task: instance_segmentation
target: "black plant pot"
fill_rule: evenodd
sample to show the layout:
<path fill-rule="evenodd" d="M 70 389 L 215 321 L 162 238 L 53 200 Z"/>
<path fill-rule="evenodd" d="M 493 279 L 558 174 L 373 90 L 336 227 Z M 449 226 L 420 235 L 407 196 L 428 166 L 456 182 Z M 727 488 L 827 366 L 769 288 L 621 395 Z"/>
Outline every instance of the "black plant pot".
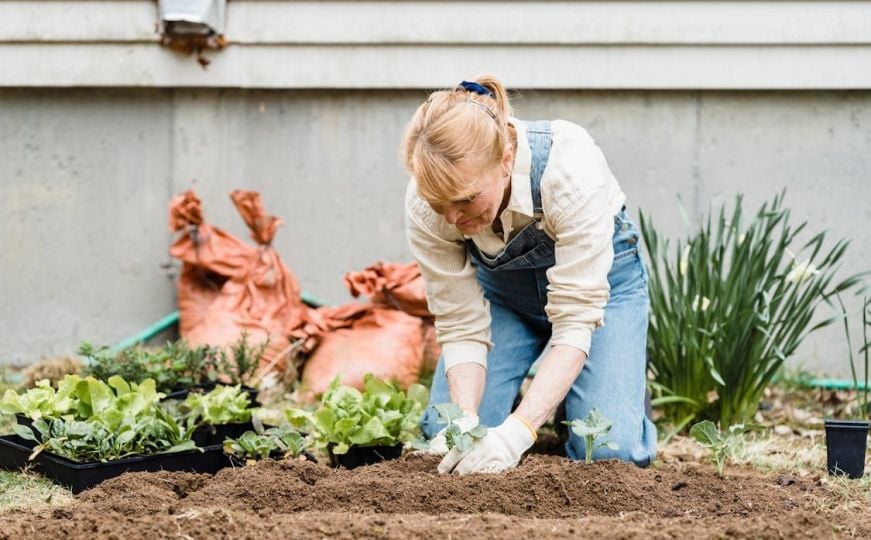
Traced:
<path fill-rule="evenodd" d="M 222 445 L 226 438 L 238 439 L 245 431 L 254 431 L 253 423 L 249 420 L 248 422 L 213 425 L 204 424 L 197 427 L 192 435 L 192 438 L 198 447 L 202 447 L 214 445 Z"/>
<path fill-rule="evenodd" d="M 245 458 L 238 457 L 234 455 L 225 453 L 226 456 L 235 467 L 246 467 L 249 461 Z M 303 451 L 298 459 L 304 458 L 307 461 L 314 463 L 318 462 L 314 455 L 307 451 Z M 268 459 L 279 461 L 286 459 L 294 459 L 292 458 L 285 458 L 282 452 L 279 451 L 271 453 Z"/>
<path fill-rule="evenodd" d="M 187 398 L 191 391 L 203 393 L 207 393 L 214 389 L 217 386 L 214 384 L 210 384 L 184 389 L 179 389 L 166 393 L 164 400 L 174 399 L 177 400 L 183 400 Z M 258 389 L 243 385 L 240 390 L 249 394 L 250 398 L 250 408 L 258 407 L 261 405 L 257 398 L 259 391 Z"/>
<path fill-rule="evenodd" d="M 869 421 L 858 421 L 825 419 L 827 458 L 827 467 L 829 475 L 845 475 L 853 480 L 863 477 L 869 427 Z"/>
<path fill-rule="evenodd" d="M 331 465 L 334 467 L 344 467 L 348 469 L 352 469 L 360 466 L 371 465 L 383 461 L 396 459 L 401 456 L 403 445 L 399 444 L 394 446 L 380 446 L 360 447 L 352 446 L 346 454 L 333 454 L 331 444 L 328 448 Z"/>

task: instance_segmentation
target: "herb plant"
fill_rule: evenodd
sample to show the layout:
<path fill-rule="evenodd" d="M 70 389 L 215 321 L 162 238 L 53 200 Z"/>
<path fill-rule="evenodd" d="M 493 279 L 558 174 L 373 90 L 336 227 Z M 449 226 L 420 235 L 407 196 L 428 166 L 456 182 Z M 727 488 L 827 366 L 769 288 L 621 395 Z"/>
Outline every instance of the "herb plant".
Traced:
<path fill-rule="evenodd" d="M 313 413 L 297 409 L 289 409 L 286 414 L 289 421 L 297 427 L 307 425 L 317 448 L 323 451 L 329 448 L 335 456 L 347 453 L 350 447 L 390 446 L 419 439 L 421 434 L 419 423 L 428 399 L 428 390 L 419 384 L 412 384 L 406 393 L 392 383 L 381 381 L 368 373 L 364 378 L 364 392 L 351 387 L 341 385 L 339 377 L 333 380 L 321 399 L 319 407 Z"/>
<path fill-rule="evenodd" d="M 690 435 L 702 446 L 710 450 L 712 460 L 718 469 L 718 473 L 722 478 L 727 458 L 733 455 L 737 446 L 743 442 L 743 436 L 746 432 L 764 428 L 756 424 L 736 424 L 729 427 L 725 432 L 721 432 L 713 422 L 706 420 L 691 426 Z"/>
<path fill-rule="evenodd" d="M 446 445 L 449 450 L 455 448 L 459 451 L 463 452 L 469 449 L 475 441 L 486 436 L 487 432 L 487 427 L 479 424 L 465 431 L 456 423 L 464 414 L 461 408 L 456 403 L 446 403 L 433 406 L 437 413 L 439 422 L 446 424 L 445 433 L 445 437 Z"/>
<path fill-rule="evenodd" d="M 86 373 L 102 380 L 107 380 L 112 376 L 118 376 L 130 382 L 137 382 L 153 378 L 159 391 L 166 392 L 214 383 L 217 378 L 218 350 L 205 346 L 192 348 L 182 340 L 158 348 L 137 346 L 115 352 L 107 346 L 96 348 L 86 342 L 80 346 L 78 353 L 87 359 Z"/>
<path fill-rule="evenodd" d="M 651 316 L 648 338 L 649 367 L 653 376 L 654 406 L 661 407 L 665 417 L 679 432 L 696 419 L 708 419 L 727 426 L 752 419 L 767 385 L 809 334 L 838 320 L 837 316 L 816 322 L 819 305 L 830 303 L 836 293 L 854 288 L 861 283 L 861 274 L 834 280 L 848 243 L 843 239 L 826 249 L 825 233 L 816 234 L 802 247 L 793 247 L 808 223 L 793 226 L 781 194 L 761 207 L 745 227 L 741 196 L 737 197 L 730 216 L 722 206 L 717 217 L 709 216 L 699 229 L 673 249 L 657 233 L 650 220 L 641 215 L 640 226 L 649 253 Z"/>
<path fill-rule="evenodd" d="M 593 408 L 584 419 L 578 419 L 564 423 L 570 426 L 573 432 L 584 439 L 585 445 L 585 463 L 592 463 L 592 454 L 596 449 L 604 447 L 614 450 L 619 450 L 619 445 L 613 441 L 606 441 L 596 444 L 596 439 L 606 437 L 612 426 L 612 422 L 607 418 L 597 409 Z"/>
<path fill-rule="evenodd" d="M 159 391 L 167 392 L 224 382 L 231 384 L 242 384 L 250 380 L 257 368 L 267 344 L 251 345 L 247 334 L 243 333 L 239 341 L 225 348 L 205 346 L 192 347 L 184 340 L 169 342 L 161 347 L 145 347 L 141 345 L 117 351 L 107 346 L 95 347 L 87 342 L 81 344 L 78 353 L 86 358 L 88 365 L 86 373 L 99 379 L 106 380 L 115 374 L 130 382 L 139 382 L 149 378 L 155 380 Z"/>

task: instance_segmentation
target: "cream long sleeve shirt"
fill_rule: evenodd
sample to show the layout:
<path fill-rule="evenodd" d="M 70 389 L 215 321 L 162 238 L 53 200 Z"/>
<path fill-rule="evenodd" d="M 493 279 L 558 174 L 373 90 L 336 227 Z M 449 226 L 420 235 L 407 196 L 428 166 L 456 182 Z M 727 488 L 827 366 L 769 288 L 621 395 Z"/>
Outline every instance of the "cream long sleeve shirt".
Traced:
<path fill-rule="evenodd" d="M 541 180 L 543 229 L 555 242 L 555 264 L 546 272 L 549 284 L 545 311 L 552 325 L 551 344 L 572 346 L 588 354 L 593 330 L 603 324 L 604 307 L 609 299 L 608 275 L 613 259 L 614 217 L 625 203 L 625 196 L 598 146 L 582 127 L 568 121 L 556 120 L 551 123 L 553 138 L 549 159 Z M 477 280 L 471 258 L 464 242 L 469 238 L 489 257 L 499 254 L 514 235 L 535 220 L 530 183 L 531 155 L 524 124 L 512 119 L 517 132 L 517 148 L 511 182 L 510 200 L 500 216 L 503 234 L 497 236 L 489 226 L 471 238 L 465 236 L 419 197 L 414 177 L 409 183 L 406 198 L 406 227 L 409 246 L 420 266 L 425 283 L 429 310 L 434 314 L 438 341 L 442 346 L 446 370 L 461 363 L 476 363 L 486 367 L 487 352 L 491 349 L 489 305 Z"/>

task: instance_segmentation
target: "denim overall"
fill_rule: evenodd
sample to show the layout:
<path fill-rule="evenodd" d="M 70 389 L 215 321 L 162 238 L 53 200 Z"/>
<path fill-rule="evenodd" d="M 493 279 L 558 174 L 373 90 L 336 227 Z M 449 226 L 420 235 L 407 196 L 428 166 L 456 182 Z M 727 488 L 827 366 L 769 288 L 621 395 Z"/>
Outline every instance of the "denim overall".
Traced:
<path fill-rule="evenodd" d="M 480 422 L 490 428 L 501 424 L 511 412 L 521 385 L 534 361 L 540 356 L 551 335 L 552 327 L 545 312 L 548 282 L 546 272 L 555 262 L 554 240 L 545 233 L 540 222 L 543 215 L 540 186 L 552 143 L 552 134 L 549 121 L 525 123 L 532 156 L 530 178 L 535 220 L 509 241 L 503 251 L 493 258 L 480 251 L 472 240 L 467 240 L 467 246 L 476 268 L 477 278 L 490 304 L 492 348 L 488 354 L 486 384 L 479 411 Z M 605 326 L 594 331 L 588 360 L 566 397 L 566 416 L 569 421 L 584 418 L 594 406 L 614 423 L 607 439 L 618 443 L 620 449 L 597 448 L 593 454 L 595 459 L 619 459 L 647 466 L 656 453 L 656 429 L 645 413 L 646 367 L 646 344 L 649 304 L 646 272 L 638 250 L 639 232 L 623 209 L 614 218 L 614 259 L 609 273 L 610 297 L 604 311 Z M 443 358 L 438 363 L 431 390 L 430 405 L 450 402 Z M 422 419 L 423 432 L 431 439 L 443 426 L 430 406 Z M 585 452 L 584 440 L 571 432 L 566 448 L 570 459 L 583 459 Z"/>

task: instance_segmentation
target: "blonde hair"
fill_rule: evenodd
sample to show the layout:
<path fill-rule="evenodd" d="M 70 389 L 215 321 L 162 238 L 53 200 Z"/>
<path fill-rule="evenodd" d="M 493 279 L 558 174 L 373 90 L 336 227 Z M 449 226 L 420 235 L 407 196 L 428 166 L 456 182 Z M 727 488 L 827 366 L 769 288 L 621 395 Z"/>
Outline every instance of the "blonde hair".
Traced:
<path fill-rule="evenodd" d="M 434 203 L 443 203 L 474 195 L 475 187 L 457 173 L 456 166 L 461 163 L 473 163 L 484 168 L 501 163 L 505 148 L 511 139 L 508 123 L 511 111 L 507 93 L 501 82 L 493 75 L 480 75 L 474 80 L 493 95 L 479 94 L 459 85 L 452 89 L 433 92 L 425 102 L 419 106 L 407 127 L 403 143 L 403 151 L 406 168 L 416 178 L 418 194 L 425 200 Z"/>

